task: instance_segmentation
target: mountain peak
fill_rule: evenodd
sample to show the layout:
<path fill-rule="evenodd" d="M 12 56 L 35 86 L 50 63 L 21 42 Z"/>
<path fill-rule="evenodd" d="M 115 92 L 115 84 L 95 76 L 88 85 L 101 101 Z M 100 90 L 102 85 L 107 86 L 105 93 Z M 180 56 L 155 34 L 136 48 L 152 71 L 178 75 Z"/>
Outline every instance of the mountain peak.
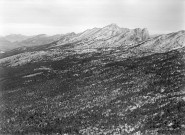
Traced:
<path fill-rule="evenodd" d="M 44 37 L 48 35 L 45 34 L 39 34 L 34 37 Z"/>
<path fill-rule="evenodd" d="M 110 24 L 104 27 L 107 28 L 119 28 L 119 26 L 117 24 L 113 23 L 111 24 Z"/>

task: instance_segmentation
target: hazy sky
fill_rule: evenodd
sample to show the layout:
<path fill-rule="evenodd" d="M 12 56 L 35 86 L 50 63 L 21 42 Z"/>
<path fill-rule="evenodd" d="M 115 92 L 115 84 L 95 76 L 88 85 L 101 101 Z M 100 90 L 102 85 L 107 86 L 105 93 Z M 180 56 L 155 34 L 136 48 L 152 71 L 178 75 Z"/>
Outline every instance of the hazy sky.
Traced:
<path fill-rule="evenodd" d="M 181 30 L 185 30 L 185 0 L 0 0 L 0 35 L 13 34 L 21 34 L 32 35 L 44 33 L 49 35 L 54 34 L 62 34 L 74 31 L 75 32 L 81 32 L 89 28 L 98 27 L 102 27 L 112 23 L 115 23 L 121 27 L 130 28 L 148 28 L 149 32 L 153 34 L 158 33 L 166 33 Z"/>

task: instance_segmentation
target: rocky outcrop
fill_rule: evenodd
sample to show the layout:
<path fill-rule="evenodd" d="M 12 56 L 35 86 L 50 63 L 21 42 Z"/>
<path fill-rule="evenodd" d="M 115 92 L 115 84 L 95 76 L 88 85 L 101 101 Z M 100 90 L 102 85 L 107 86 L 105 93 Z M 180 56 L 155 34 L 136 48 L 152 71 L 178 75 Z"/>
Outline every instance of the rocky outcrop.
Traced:
<path fill-rule="evenodd" d="M 142 40 L 146 40 L 150 38 L 150 36 L 148 31 L 145 27 L 142 31 L 142 36 L 143 34 L 142 39 Z"/>

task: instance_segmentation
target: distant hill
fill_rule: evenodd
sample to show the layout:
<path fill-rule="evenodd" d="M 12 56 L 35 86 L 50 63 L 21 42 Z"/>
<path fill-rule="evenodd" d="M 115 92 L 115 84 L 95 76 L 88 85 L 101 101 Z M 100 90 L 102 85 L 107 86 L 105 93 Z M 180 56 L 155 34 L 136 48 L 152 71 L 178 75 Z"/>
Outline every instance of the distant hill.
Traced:
<path fill-rule="evenodd" d="M 39 34 L 41 35 L 37 35 L 22 41 L 17 43 L 18 44 L 21 46 L 26 46 L 27 47 L 32 46 L 36 46 L 50 43 L 54 41 L 59 40 L 62 35 L 58 34 L 59 35 L 49 36 L 45 35 L 47 34 Z"/>
<path fill-rule="evenodd" d="M 3 51 L 11 50 L 11 49 L 19 47 L 20 46 L 15 45 L 11 42 L 7 40 L 4 38 L 0 37 L 0 50 Z"/>
<path fill-rule="evenodd" d="M 48 36 L 44 34 L 42 34 L 34 36 L 28 36 L 12 34 L 13 35 L 10 35 L 3 37 L 0 38 L 0 50 L 7 51 L 17 48 L 22 47 L 26 47 L 37 46 L 50 43 L 59 39 L 60 39 L 61 35 Z"/>
<path fill-rule="evenodd" d="M 9 35 L 3 37 L 3 38 L 8 41 L 13 42 L 19 42 L 27 39 L 33 36 L 27 36 L 19 34 L 11 34 Z"/>

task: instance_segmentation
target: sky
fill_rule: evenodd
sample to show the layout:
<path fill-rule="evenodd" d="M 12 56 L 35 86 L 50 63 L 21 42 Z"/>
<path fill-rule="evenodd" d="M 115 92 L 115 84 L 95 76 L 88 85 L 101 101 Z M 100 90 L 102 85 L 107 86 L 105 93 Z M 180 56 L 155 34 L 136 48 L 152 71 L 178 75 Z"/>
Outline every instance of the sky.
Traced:
<path fill-rule="evenodd" d="M 128 28 L 132 29 L 137 28 L 147 28 L 150 34 L 154 34 L 167 33 L 181 30 L 185 30 L 185 0 L 0 0 L 0 35 L 17 34 L 31 35 L 42 34 L 54 35 L 55 34 L 63 34 L 71 32 L 79 33 L 87 29 L 90 29 L 96 27 L 103 27 L 112 23 L 116 23 L 117 25 L 123 28 Z"/>

